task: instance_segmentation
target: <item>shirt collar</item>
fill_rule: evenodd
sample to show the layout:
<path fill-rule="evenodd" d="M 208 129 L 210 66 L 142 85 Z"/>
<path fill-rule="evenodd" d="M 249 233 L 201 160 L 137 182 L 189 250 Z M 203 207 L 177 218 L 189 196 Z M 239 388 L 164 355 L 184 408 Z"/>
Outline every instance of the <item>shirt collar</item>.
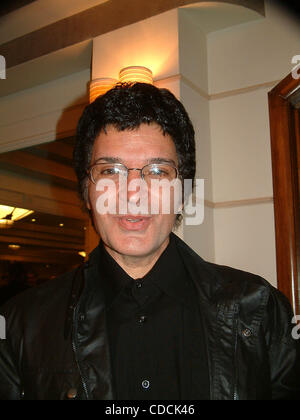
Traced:
<path fill-rule="evenodd" d="M 169 244 L 150 271 L 142 278 L 138 281 L 147 282 L 151 282 L 157 286 L 161 291 L 179 301 L 190 308 L 193 303 L 195 294 L 193 288 L 193 284 L 188 275 L 181 257 L 177 249 L 175 235 L 171 232 Z M 102 278 L 104 275 L 103 287 L 104 285 L 104 294 L 108 307 L 113 301 L 122 291 L 126 287 L 133 287 L 137 281 L 130 277 L 106 250 L 102 242 L 99 244 L 99 267 Z"/>

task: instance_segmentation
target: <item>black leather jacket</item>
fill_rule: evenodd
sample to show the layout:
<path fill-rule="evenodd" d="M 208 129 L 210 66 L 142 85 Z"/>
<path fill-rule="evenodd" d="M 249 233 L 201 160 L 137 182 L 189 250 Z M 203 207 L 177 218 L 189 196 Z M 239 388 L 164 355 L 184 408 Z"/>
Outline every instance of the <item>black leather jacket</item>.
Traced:
<path fill-rule="evenodd" d="M 69 398 L 107 400 L 113 399 L 112 378 L 106 328 L 104 296 L 101 287 L 101 275 L 97 262 L 97 247 L 91 255 L 89 261 L 81 269 L 23 293 L 6 304 L 0 312 L 7 319 L 7 340 L 0 340 L 0 399 L 56 400 Z M 260 277 L 234 269 L 205 262 L 184 243 L 176 237 L 177 246 L 186 267 L 197 289 L 202 314 L 210 376 L 210 396 L 214 400 L 300 399 L 300 341 L 292 338 L 292 311 L 286 298 Z"/>

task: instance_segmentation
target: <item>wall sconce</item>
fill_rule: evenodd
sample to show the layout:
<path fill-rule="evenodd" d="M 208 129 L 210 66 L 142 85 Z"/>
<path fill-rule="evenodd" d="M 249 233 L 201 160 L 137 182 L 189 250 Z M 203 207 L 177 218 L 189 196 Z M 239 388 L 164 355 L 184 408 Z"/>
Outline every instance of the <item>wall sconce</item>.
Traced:
<path fill-rule="evenodd" d="M 120 82 L 136 82 L 153 84 L 153 76 L 152 71 L 145 67 L 139 66 L 131 66 L 125 68 L 121 70 L 119 74 L 119 78 Z"/>
<path fill-rule="evenodd" d="M 120 71 L 119 76 L 119 80 L 111 78 L 99 78 L 95 79 L 90 82 L 90 97 L 89 99 L 91 103 L 100 96 L 104 94 L 109 90 L 113 88 L 118 82 L 125 83 L 136 82 L 153 84 L 153 76 L 152 71 L 145 67 L 139 66 L 131 66 L 125 68 Z"/>
<path fill-rule="evenodd" d="M 118 81 L 116 79 L 110 78 L 99 78 L 92 80 L 90 83 L 90 103 L 92 103 L 97 97 L 102 95 L 115 86 L 115 85 Z"/>

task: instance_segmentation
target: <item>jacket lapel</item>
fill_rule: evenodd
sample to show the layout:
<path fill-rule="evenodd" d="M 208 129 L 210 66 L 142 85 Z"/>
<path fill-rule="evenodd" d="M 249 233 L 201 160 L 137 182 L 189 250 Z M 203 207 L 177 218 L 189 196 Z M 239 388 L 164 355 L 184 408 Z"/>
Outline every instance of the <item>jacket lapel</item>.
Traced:
<path fill-rule="evenodd" d="M 78 361 L 83 384 L 86 394 L 86 398 L 94 400 L 109 400 L 113 399 L 113 391 L 111 365 L 108 338 L 106 328 L 106 311 L 103 291 L 101 285 L 101 276 L 98 265 L 98 247 L 91 254 L 89 262 L 84 267 L 85 286 L 76 312 L 77 322 L 77 331 L 76 335 L 77 345 Z"/>
<path fill-rule="evenodd" d="M 224 294 L 224 285 L 222 280 L 218 274 L 211 265 L 207 263 L 182 241 L 176 236 L 177 246 L 189 274 L 198 292 L 198 299 L 202 322 L 203 337 L 207 356 L 210 381 L 210 398 L 213 400 L 226 399 L 233 399 L 235 394 L 236 371 L 235 360 L 236 326 L 237 316 L 237 308 L 233 300 L 226 301 L 226 294 Z"/>

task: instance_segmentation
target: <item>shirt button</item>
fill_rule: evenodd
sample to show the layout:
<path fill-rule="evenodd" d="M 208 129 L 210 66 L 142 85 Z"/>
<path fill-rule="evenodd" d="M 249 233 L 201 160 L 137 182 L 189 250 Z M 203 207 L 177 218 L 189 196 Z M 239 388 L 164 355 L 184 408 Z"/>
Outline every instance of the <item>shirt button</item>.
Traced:
<path fill-rule="evenodd" d="M 148 389 L 150 386 L 150 382 L 147 380 L 143 380 L 142 382 L 142 386 L 144 389 Z"/>
<path fill-rule="evenodd" d="M 141 325 L 142 324 L 146 322 L 147 318 L 145 315 L 144 315 L 140 316 L 140 317 L 138 321 Z"/>
<path fill-rule="evenodd" d="M 141 288 L 142 286 L 142 282 L 140 281 L 136 281 L 136 288 Z"/>

